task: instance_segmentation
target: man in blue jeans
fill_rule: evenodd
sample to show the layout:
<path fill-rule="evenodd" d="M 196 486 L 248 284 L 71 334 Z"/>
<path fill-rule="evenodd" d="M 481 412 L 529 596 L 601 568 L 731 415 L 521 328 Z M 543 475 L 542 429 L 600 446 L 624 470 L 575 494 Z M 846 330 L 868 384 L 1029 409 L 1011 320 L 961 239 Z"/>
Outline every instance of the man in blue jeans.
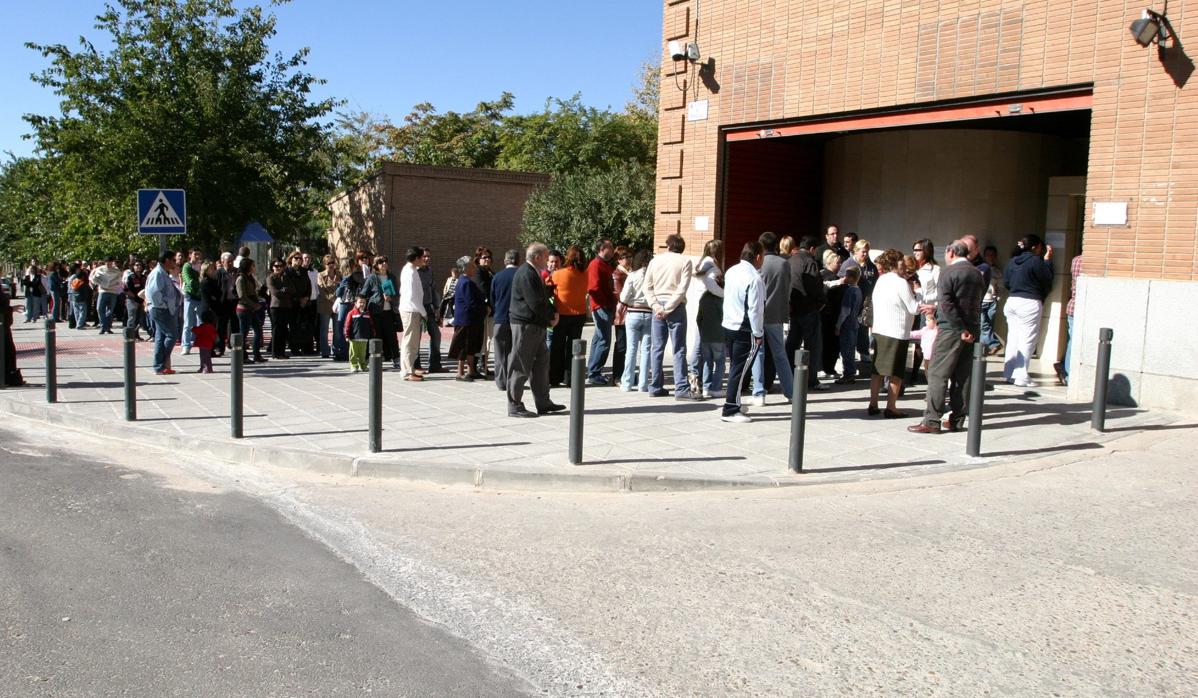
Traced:
<path fill-rule="evenodd" d="M 161 257 L 159 265 L 149 274 L 146 283 L 145 292 L 152 305 L 152 311 L 154 330 L 154 370 L 156 375 L 170 375 L 176 373 L 170 366 L 170 355 L 177 341 L 177 330 L 182 309 L 182 297 L 171 276 L 175 268 L 175 254 L 168 251 Z"/>
<path fill-rule="evenodd" d="M 758 353 L 763 342 L 765 302 L 765 288 L 759 270 L 763 264 L 764 248 L 760 242 L 749 241 L 744 247 L 740 257 L 741 261 L 726 272 L 722 323 L 727 344 L 730 348 L 731 369 L 721 415 L 722 422 L 743 423 L 751 421 L 742 408 L 740 395 L 748 362 Z"/>
<path fill-rule="evenodd" d="M 685 309 L 686 292 L 693 274 L 693 264 L 689 258 L 682 256 L 686 243 L 680 234 L 672 234 L 666 238 L 667 252 L 654 257 L 646 269 L 643 291 L 647 303 L 653 313 L 649 369 L 650 373 L 649 396 L 660 397 L 668 394 L 664 389 L 664 355 L 667 338 L 673 346 L 674 394 L 677 400 L 699 399 L 689 388 L 686 358 L 687 319 Z"/>
<path fill-rule="evenodd" d="M 91 273 L 90 280 L 98 294 L 97 299 L 97 311 L 100 327 L 100 334 L 112 334 L 112 325 L 115 307 L 123 291 L 122 272 L 117 266 L 115 257 L 111 256 L 106 259 L 105 265 L 100 266 Z"/>
<path fill-rule="evenodd" d="M 608 381 L 602 374 L 611 343 L 613 322 L 617 300 L 614 288 L 614 271 L 612 264 L 615 249 L 611 240 L 604 239 L 597 244 L 597 256 L 589 263 L 587 271 L 588 283 L 588 297 L 595 328 L 590 355 L 587 366 L 588 372 L 586 381 L 588 385 L 609 385 Z"/>
<path fill-rule="evenodd" d="M 764 336 L 762 350 L 758 351 L 752 365 L 752 396 L 746 403 L 755 406 L 764 406 L 766 393 L 765 356 L 769 351 L 784 395 L 789 401 L 793 388 L 793 375 L 784 368 L 789 364 L 786 355 L 783 327 L 788 315 L 791 279 L 786 259 L 780 256 L 778 237 L 774 232 L 765 232 L 759 238 L 765 254 L 759 269 L 764 289 Z"/>

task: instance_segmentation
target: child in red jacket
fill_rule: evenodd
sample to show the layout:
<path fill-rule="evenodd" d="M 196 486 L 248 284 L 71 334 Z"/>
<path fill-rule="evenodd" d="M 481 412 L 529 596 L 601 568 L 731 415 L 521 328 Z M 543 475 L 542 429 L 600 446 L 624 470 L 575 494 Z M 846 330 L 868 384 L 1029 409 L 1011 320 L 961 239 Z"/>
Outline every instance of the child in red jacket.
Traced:
<path fill-rule="evenodd" d="M 199 350 L 200 360 L 199 373 L 213 373 L 212 362 L 212 354 L 217 336 L 217 329 L 215 325 L 215 314 L 210 310 L 204 310 L 200 317 L 201 323 L 191 330 L 193 338 L 191 345 Z"/>

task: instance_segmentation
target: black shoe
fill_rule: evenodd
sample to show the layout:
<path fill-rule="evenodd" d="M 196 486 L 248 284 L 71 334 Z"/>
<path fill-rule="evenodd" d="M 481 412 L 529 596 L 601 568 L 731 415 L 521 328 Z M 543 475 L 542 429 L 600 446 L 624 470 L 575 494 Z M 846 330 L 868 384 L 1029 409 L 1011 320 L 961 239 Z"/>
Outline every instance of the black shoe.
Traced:
<path fill-rule="evenodd" d="M 681 393 L 675 394 L 675 400 L 684 401 L 691 401 L 700 399 L 700 397 L 689 391 Z"/>
<path fill-rule="evenodd" d="M 525 418 L 535 418 L 539 415 L 522 407 L 518 409 L 508 411 L 508 417 Z"/>
<path fill-rule="evenodd" d="M 648 392 L 649 397 L 657 398 L 662 397 L 669 395 L 668 391 L 663 390 L 659 391 L 652 391 Z"/>
<path fill-rule="evenodd" d="M 543 415 L 563 411 L 567 409 L 565 405 L 554 403 L 549 403 L 546 407 L 537 407 L 537 414 Z"/>
<path fill-rule="evenodd" d="M 813 385 L 809 386 L 809 391 L 826 391 L 831 388 L 826 384 L 818 383 Z"/>

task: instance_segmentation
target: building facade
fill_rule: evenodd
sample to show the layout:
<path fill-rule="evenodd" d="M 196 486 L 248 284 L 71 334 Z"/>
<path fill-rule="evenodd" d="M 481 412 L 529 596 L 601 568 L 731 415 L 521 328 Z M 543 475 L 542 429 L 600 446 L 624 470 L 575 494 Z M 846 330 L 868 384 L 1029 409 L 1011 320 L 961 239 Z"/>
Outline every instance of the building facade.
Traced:
<path fill-rule="evenodd" d="M 463 255 L 472 254 L 478 245 L 490 247 L 499 263 L 505 250 L 518 247 L 525 202 L 536 189 L 548 186 L 550 177 L 542 174 L 481 169 L 385 163 L 379 170 L 359 184 L 335 197 L 329 202 L 332 218 L 329 239 L 330 250 L 340 259 L 352 259 L 355 251 L 363 249 L 388 256 L 397 270 L 407 249 L 415 245 L 432 248 L 434 274 L 441 280 L 454 260 Z"/>
<path fill-rule="evenodd" d="M 1018 237 L 1035 232 L 1053 245 L 1057 284 L 1045 307 L 1039 361 L 1046 367 L 1063 354 L 1071 257 L 1085 253 L 1076 306 L 1070 397 L 1083 400 L 1092 388 L 1100 327 L 1114 329 L 1113 390 L 1121 403 L 1193 409 L 1198 400 L 1198 328 L 1177 312 L 1198 298 L 1198 92 L 1182 42 L 1198 29 L 1198 0 L 1172 0 L 1167 9 L 1172 35 L 1142 47 L 1128 29 L 1150 4 L 1089 0 L 665 0 L 657 195 L 656 238 L 680 232 L 691 249 L 714 237 L 724 239 L 730 256 L 766 229 L 798 238 L 834 223 L 879 247 L 909 251 L 913 239 L 929 237 L 938 247 L 968 232 L 997 247 L 1003 264 Z"/>

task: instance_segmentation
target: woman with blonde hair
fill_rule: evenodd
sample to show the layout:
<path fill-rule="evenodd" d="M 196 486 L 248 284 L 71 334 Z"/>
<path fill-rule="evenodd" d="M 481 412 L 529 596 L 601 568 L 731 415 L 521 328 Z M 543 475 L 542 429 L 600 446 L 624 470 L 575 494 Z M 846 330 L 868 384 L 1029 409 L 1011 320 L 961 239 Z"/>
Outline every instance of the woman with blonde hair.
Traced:
<path fill-rule="evenodd" d="M 902 274 L 902 255 L 896 250 L 890 249 L 881 254 L 875 261 L 880 273 L 873 290 L 873 335 L 876 347 L 876 353 L 872 369 L 868 415 L 873 416 L 879 414 L 878 399 L 883 379 L 888 379 L 887 406 L 884 411 L 885 418 L 900 418 L 905 415 L 898 410 L 896 404 L 902 384 L 912 324 L 919 307 L 910 282 Z"/>
<path fill-rule="evenodd" d="M 791 236 L 787 235 L 782 237 L 779 241 L 779 252 L 782 257 L 788 258 L 794 254 L 796 244 L 795 239 Z"/>
<path fill-rule="evenodd" d="M 323 256 L 323 270 L 317 274 L 317 324 L 316 331 L 320 356 L 326 359 L 331 357 L 329 334 L 334 315 L 334 305 L 337 300 L 336 292 L 341 280 L 341 275 L 336 258 L 331 253 Z"/>

